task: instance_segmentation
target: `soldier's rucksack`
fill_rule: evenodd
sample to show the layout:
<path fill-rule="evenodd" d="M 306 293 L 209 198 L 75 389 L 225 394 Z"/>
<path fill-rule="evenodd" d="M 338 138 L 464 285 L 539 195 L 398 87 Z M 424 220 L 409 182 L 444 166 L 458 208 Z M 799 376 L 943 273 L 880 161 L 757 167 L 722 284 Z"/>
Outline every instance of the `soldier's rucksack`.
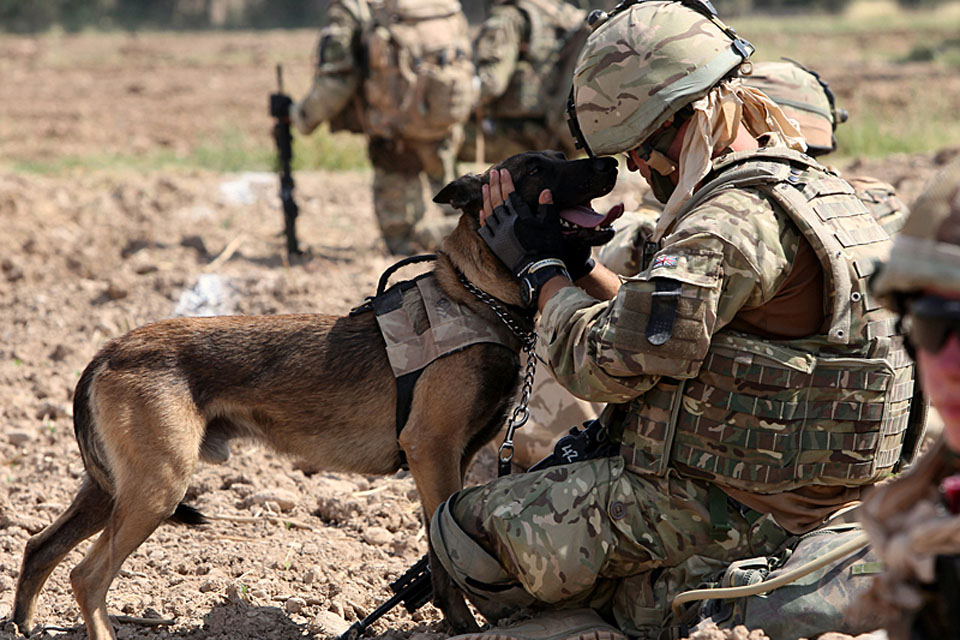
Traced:
<path fill-rule="evenodd" d="M 473 69 L 466 19 L 457 0 L 385 0 L 371 5 L 372 21 L 362 34 L 367 70 L 363 90 L 367 105 L 366 126 L 368 134 L 390 138 L 397 137 L 420 140 L 439 140 L 450 134 L 454 126 L 467 120 L 474 102 Z"/>

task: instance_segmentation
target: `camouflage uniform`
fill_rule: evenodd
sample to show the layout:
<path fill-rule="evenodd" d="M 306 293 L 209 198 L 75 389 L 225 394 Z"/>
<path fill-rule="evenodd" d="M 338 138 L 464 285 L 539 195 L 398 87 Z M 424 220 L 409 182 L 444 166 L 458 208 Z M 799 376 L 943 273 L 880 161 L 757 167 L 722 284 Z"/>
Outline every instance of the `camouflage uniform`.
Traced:
<path fill-rule="evenodd" d="M 428 197 L 456 178 L 456 157 L 463 139 L 462 124 L 458 124 L 442 139 L 422 139 L 394 134 L 371 125 L 368 99 L 364 91 L 364 48 L 361 36 L 371 23 L 374 13 L 381 9 L 382 0 L 335 0 L 328 9 L 327 23 L 321 31 L 317 47 L 314 83 L 308 95 L 291 109 L 292 119 L 301 133 L 309 134 L 322 122 L 329 122 L 332 131 L 345 130 L 367 134 L 369 158 L 374 169 L 373 184 L 374 207 L 385 242 L 392 253 L 410 253 L 410 242 L 415 226 L 433 206 Z M 464 36 L 462 47 L 465 56 L 469 50 L 469 43 Z M 465 19 L 460 15 L 465 35 Z M 453 210 L 444 209 L 445 214 L 454 214 Z"/>
<path fill-rule="evenodd" d="M 534 149 L 558 149 L 574 156 L 576 149 L 563 116 L 563 106 L 569 93 L 573 62 L 587 32 L 584 20 L 586 12 L 560 0 L 500 0 L 494 4 L 489 16 L 482 24 L 474 45 L 477 72 L 480 82 L 480 106 L 478 110 L 483 122 L 484 162 L 498 162 L 513 154 Z M 460 158 L 466 161 L 476 160 L 477 120 L 476 113 L 467 126 L 466 139 Z"/>
<path fill-rule="evenodd" d="M 654 639 L 676 623 L 691 621 L 692 609 L 676 621 L 668 605 L 675 594 L 717 577 L 732 560 L 775 553 L 796 535 L 818 526 L 827 515 L 902 463 L 905 434 L 916 435 L 908 416 L 913 390 L 912 366 L 890 316 L 865 295 L 869 265 L 889 247 L 889 239 L 846 182 L 805 155 L 778 145 L 716 158 L 701 188 L 678 208 L 646 270 L 624 281 L 614 299 L 600 302 L 576 287 L 564 287 L 545 304 L 538 328 L 552 371 L 562 385 L 577 396 L 610 403 L 600 418 L 621 446 L 621 455 L 503 479 L 453 495 L 431 521 L 431 542 L 442 565 L 489 619 L 523 608 L 590 607 L 608 615 L 630 636 Z M 642 2 L 627 9 L 588 39 L 574 80 L 578 120 L 589 144 L 609 153 L 630 149 L 644 141 L 684 103 L 671 89 L 679 67 L 691 75 L 704 68 L 714 76 L 694 75 L 703 96 L 741 60 L 728 30 L 670 2 Z M 791 336 L 786 325 L 776 340 L 736 329 L 746 311 L 770 305 L 789 278 L 801 252 L 812 250 L 822 304 L 806 327 Z M 836 501 L 812 510 L 822 519 L 786 530 L 764 506 L 774 500 L 801 503 L 814 487 L 827 489 Z M 658 82 L 660 111 L 626 108 L 624 78 L 638 102 L 656 92 L 644 82 Z M 643 46 L 615 30 L 624 27 L 644 33 L 659 56 L 644 58 Z M 689 51 L 675 34 L 691 34 Z"/>

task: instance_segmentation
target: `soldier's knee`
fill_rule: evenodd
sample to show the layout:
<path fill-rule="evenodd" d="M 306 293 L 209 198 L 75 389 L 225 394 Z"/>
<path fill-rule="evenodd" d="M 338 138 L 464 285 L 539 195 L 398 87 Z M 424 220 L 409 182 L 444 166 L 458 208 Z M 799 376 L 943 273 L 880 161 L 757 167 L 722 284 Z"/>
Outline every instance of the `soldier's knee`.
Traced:
<path fill-rule="evenodd" d="M 536 601 L 500 564 L 498 560 L 468 534 L 456 519 L 452 505 L 460 494 L 456 494 L 438 508 L 430 524 L 430 542 L 437 558 L 454 581 L 465 593 L 485 617 L 492 620 L 514 611 L 531 606 Z"/>

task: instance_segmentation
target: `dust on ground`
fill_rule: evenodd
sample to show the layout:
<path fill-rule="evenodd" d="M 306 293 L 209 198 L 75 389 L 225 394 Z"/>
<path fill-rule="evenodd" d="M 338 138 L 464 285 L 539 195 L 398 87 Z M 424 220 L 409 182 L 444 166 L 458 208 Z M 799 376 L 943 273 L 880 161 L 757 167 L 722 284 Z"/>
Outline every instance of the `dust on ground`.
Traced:
<path fill-rule="evenodd" d="M 24 542 L 56 517 L 70 501 L 83 472 L 72 431 L 72 393 L 79 373 L 104 342 L 134 327 L 179 313 L 213 312 L 252 314 L 299 312 L 345 313 L 374 290 L 379 273 L 393 262 L 380 241 L 371 208 L 371 172 L 302 172 L 296 175 L 300 237 L 314 257 L 304 266 L 285 264 L 275 176 L 261 173 L 221 174 L 198 171 L 133 172 L 116 168 L 49 175 L 0 171 L 0 618 L 9 614 Z M 119 638 L 328 638 L 376 607 L 390 595 L 386 585 L 425 553 L 426 544 L 415 487 L 407 474 L 384 478 L 306 472 L 260 448 L 239 445 L 226 465 L 201 467 L 189 488 L 188 501 L 216 520 L 204 527 L 162 526 L 128 559 L 107 596 L 111 613 L 171 619 L 167 626 L 120 625 Z M 0 147 L 7 162 L 128 149 L 187 149 L 223 122 L 268 136 L 265 94 L 273 88 L 272 56 L 290 56 L 301 78 L 306 76 L 312 32 L 255 34 L 153 35 L 48 39 L 4 38 L 0 53 L 15 90 L 0 93 Z M 55 570 L 41 596 L 37 621 L 46 627 L 39 637 L 75 640 L 85 636 L 67 577 L 87 546 L 85 542 Z M 949 152 L 858 162 L 851 170 L 890 180 L 910 200 Z M 412 615 L 397 607 L 372 628 L 377 638 L 436 639 L 450 635 L 437 610 L 429 604 Z M 609 199 L 636 204 L 635 181 L 626 178 Z M 481 458 L 468 477 L 474 483 L 492 477 L 490 458 Z M 14 636 L 8 626 L 0 630 L 2 639 Z M 98 56 L 110 57 L 109 74 Z"/>

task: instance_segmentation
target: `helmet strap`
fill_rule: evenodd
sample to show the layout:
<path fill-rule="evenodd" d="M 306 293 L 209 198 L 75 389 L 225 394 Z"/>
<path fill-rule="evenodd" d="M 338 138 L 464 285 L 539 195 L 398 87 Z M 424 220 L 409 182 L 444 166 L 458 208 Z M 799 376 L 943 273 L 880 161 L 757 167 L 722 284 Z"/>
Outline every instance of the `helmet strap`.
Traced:
<path fill-rule="evenodd" d="M 595 156 L 590 147 L 581 129 L 577 118 L 573 87 L 571 87 L 566 106 L 567 118 L 567 122 L 571 135 L 574 139 L 576 148 L 585 151 L 590 158 L 594 158 Z"/>
<path fill-rule="evenodd" d="M 649 183 L 654 196 L 661 204 L 666 204 L 669 200 L 676 188 L 676 186 L 670 178 L 655 171 L 651 171 L 649 177 Z"/>
<path fill-rule="evenodd" d="M 679 167 L 676 163 L 663 153 L 655 149 L 650 152 L 646 161 L 647 165 L 655 172 L 663 176 L 668 176 L 675 172 Z"/>

